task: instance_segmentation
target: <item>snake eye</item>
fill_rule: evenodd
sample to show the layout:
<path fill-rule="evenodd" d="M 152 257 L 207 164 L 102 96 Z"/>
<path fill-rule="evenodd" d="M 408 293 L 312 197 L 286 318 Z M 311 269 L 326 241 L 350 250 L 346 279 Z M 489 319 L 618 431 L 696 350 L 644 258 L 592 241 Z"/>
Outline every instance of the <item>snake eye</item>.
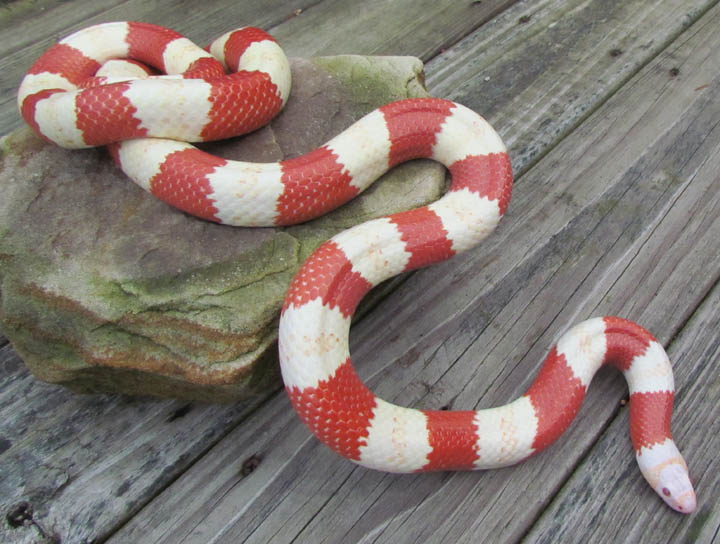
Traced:
<path fill-rule="evenodd" d="M 662 492 L 664 495 L 669 497 L 671 495 L 671 491 L 666 487 L 665 486 L 662 490 Z"/>

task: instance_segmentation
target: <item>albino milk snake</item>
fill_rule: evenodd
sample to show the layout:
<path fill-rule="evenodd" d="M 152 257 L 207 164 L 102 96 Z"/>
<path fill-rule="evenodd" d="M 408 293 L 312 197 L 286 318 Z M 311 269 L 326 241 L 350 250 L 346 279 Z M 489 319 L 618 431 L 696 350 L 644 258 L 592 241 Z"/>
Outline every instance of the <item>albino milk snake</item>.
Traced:
<path fill-rule="evenodd" d="M 335 235 L 312 254 L 294 278 L 283 306 L 279 334 L 280 362 L 286 389 L 301 418 L 320 439 L 337 452 L 364 466 L 392 472 L 489 469 L 517 463 L 549 446 L 564 432 L 578 411 L 593 375 L 605 363 L 622 370 L 629 384 L 631 437 L 642 473 L 661 498 L 676 511 L 693 512 L 697 500 L 684 461 L 671 438 L 670 424 L 674 394 L 673 374 L 664 350 L 648 331 L 629 321 L 614 317 L 589 319 L 566 332 L 551 350 L 536 380 L 524 396 L 502 407 L 475 411 L 423 411 L 395 406 L 376 397 L 357 376 L 350 359 L 348 339 L 351 318 L 361 298 L 376 284 L 397 274 L 443 260 L 472 248 L 491 233 L 509 205 L 513 173 L 505 146 L 487 121 L 463 106 L 442 99 L 409 99 L 392 103 L 371 112 L 323 146 L 303 156 L 271 164 L 237 162 L 210 155 L 185 142 L 227 138 L 251 131 L 269 122 L 283 107 L 291 90 L 288 59 L 270 35 L 254 27 L 232 31 L 213 41 L 207 52 L 174 31 L 147 23 L 99 24 L 70 35 L 45 53 L 32 67 L 21 84 L 18 101 L 24 119 L 44 138 L 68 149 L 106 145 L 123 171 L 142 187 L 172 205 L 201 218 L 232 225 L 263 226 L 295 224 L 317 217 L 352 199 L 392 166 L 417 157 L 433 158 L 448 167 L 453 181 L 446 195 L 429 206 L 370 221 Z"/>

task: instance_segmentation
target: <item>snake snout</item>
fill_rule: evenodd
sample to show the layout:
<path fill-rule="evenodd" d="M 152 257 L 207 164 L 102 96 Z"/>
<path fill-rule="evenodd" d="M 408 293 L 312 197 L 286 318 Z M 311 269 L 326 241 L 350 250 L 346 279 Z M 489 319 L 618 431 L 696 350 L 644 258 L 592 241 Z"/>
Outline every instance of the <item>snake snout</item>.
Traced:
<path fill-rule="evenodd" d="M 670 464 L 661 471 L 658 492 L 665 502 L 673 509 L 681 513 L 689 514 L 695 510 L 697 502 L 695 492 L 685 467 L 679 464 Z"/>

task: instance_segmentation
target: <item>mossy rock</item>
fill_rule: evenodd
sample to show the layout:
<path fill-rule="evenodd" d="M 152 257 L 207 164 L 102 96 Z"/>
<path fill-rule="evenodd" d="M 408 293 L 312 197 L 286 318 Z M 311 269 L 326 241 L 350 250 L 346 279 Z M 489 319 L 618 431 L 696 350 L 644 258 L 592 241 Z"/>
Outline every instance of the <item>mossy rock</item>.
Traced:
<path fill-rule="evenodd" d="M 117 392 L 222 402 L 244 399 L 280 386 L 276 346 L 278 314 L 287 288 L 299 266 L 319 244 L 341 230 L 374 217 L 417 207 L 437 199 L 445 189 L 445 169 L 429 161 L 414 161 L 395 168 L 349 204 L 315 221 L 287 228 L 245 228 L 222 226 L 197 219 L 167 206 L 130 182 L 116 167 L 104 149 L 65 150 L 44 142 L 27 128 L 2 138 L 0 176 L 4 197 L 0 204 L 0 323 L 3 331 L 34 374 L 42 380 L 67 386 L 78 392 Z M 421 61 L 410 57 L 374 57 L 344 56 L 292 61 L 293 93 L 284 111 L 270 125 L 245 137 L 202 146 L 206 149 L 230 159 L 269 162 L 297 156 L 318 147 L 370 110 L 397 99 L 424 96 Z"/>

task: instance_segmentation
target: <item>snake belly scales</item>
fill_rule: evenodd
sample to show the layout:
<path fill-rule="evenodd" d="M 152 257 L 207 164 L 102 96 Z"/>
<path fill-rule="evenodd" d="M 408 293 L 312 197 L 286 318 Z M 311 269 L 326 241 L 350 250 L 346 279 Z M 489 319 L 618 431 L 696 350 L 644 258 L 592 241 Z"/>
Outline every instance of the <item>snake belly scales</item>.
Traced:
<path fill-rule="evenodd" d="M 204 219 L 232 225 L 273 226 L 300 223 L 326 213 L 353 198 L 394 165 L 418 157 L 433 159 L 448 167 L 452 184 L 444 196 L 428 206 L 370 221 L 341 232 L 319 247 L 301 267 L 291 284 L 282 309 L 279 331 L 280 364 L 286 389 L 298 414 L 318 438 L 338 453 L 366 467 L 393 472 L 488 469 L 510 465 L 534 455 L 558 439 L 578 412 L 590 381 L 601 365 L 610 364 L 622 371 L 629 385 L 631 437 L 640 469 L 651 486 L 671 508 L 687 514 L 696 508 L 696 499 L 686 465 L 673 440 L 670 427 L 674 395 L 673 373 L 664 349 L 649 332 L 632 322 L 616 317 L 593 318 L 568 330 L 550 351 L 535 381 L 524 395 L 505 406 L 474 411 L 428 411 L 395 406 L 375 396 L 358 377 L 351 361 L 348 340 L 351 318 L 361 298 L 376 284 L 397 274 L 435 263 L 474 247 L 494 229 L 509 204 L 513 181 L 510 161 L 502 140 L 483 118 L 459 104 L 436 98 L 399 100 L 371 112 L 324 145 L 306 155 L 276 163 L 251 163 L 226 160 L 206 153 L 187 143 L 234 137 L 264 126 L 283 108 L 290 91 L 290 69 L 286 56 L 272 37 L 260 29 L 247 27 L 226 33 L 204 50 L 171 29 L 145 23 L 121 22 L 90 26 L 58 42 L 32 66 L 19 88 L 18 104 L 25 121 L 42 137 L 68 149 L 105 145 L 124 172 L 143 188 L 173 206 Z"/>

